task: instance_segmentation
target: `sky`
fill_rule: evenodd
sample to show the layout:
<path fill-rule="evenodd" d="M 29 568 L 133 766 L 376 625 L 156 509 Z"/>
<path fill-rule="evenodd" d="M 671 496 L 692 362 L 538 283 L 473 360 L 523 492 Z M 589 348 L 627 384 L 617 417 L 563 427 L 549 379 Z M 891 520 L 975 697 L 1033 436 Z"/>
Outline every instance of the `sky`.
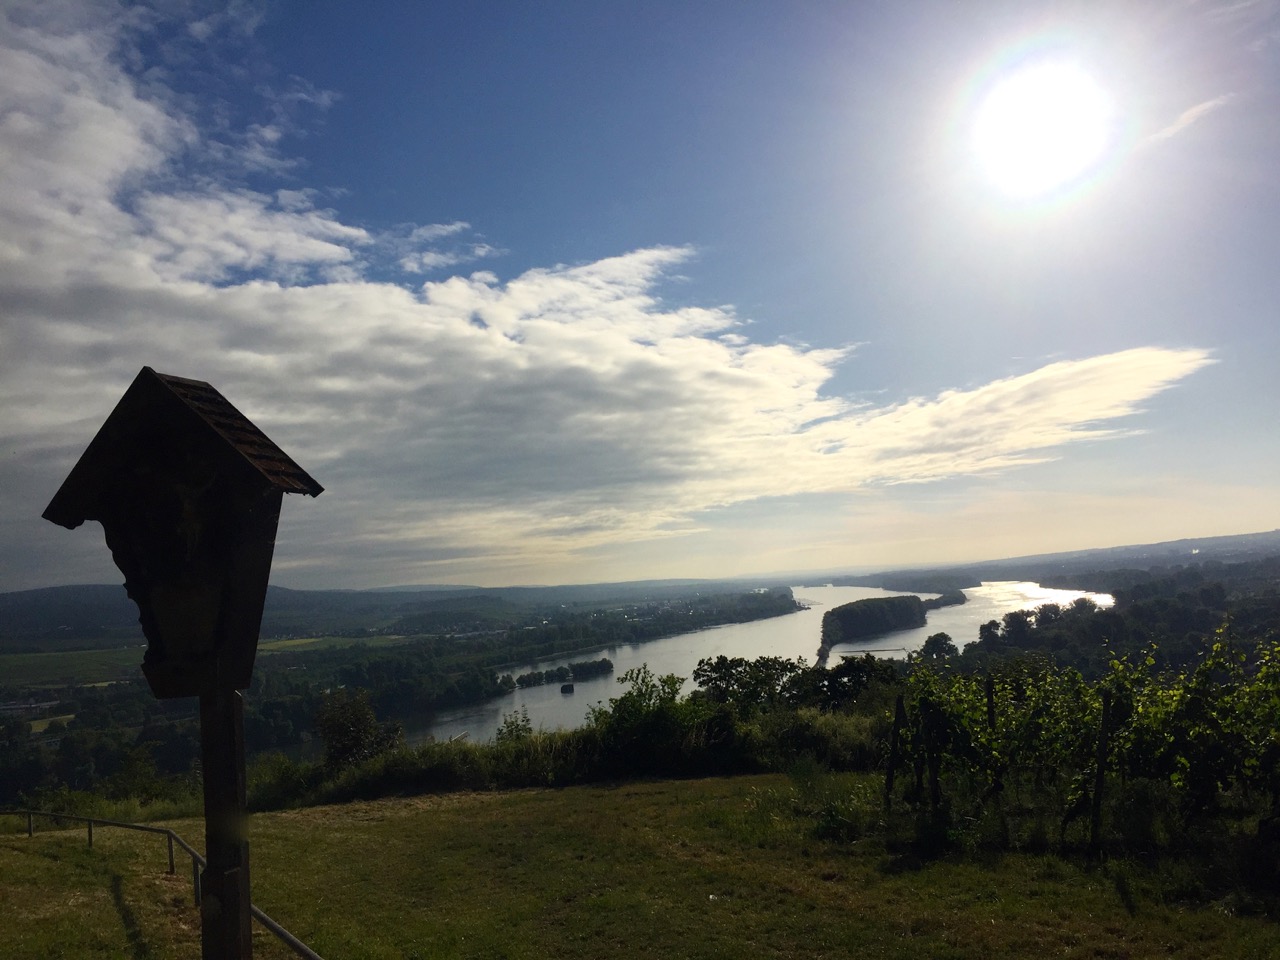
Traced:
<path fill-rule="evenodd" d="M 319 498 L 286 497 L 271 580 L 286 587 L 361 587 L 422 583 L 545 584 L 883 569 L 1280 528 L 1280 268 L 1280 16 L 1275 2 L 648 2 L 268 2 L 0 0 L 0 591 L 119 579 L 96 523 L 71 532 L 40 519 L 45 506 L 141 366 L 210 382 L 326 488 Z"/>

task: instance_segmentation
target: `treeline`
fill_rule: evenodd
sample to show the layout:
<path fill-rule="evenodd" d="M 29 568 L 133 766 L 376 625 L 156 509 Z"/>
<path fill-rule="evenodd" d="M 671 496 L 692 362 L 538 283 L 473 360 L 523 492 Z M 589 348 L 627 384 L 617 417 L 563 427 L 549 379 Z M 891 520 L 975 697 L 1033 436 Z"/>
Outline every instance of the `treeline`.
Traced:
<path fill-rule="evenodd" d="M 1037 654 L 1045 655 L 1058 665 L 1074 667 L 1090 679 L 1104 675 L 1115 656 L 1137 655 L 1151 647 L 1157 668 L 1185 668 L 1196 663 L 1211 645 L 1216 630 L 1228 619 L 1234 626 L 1236 641 L 1248 648 L 1280 624 L 1280 599 L 1273 596 L 1231 596 L 1223 585 L 1177 575 L 1148 581 L 1135 588 L 1115 591 L 1115 606 L 1101 610 L 1086 597 L 1065 605 L 1049 603 L 1032 610 L 1013 611 L 980 626 L 978 640 L 967 645 L 961 654 L 962 668 L 974 671 L 995 660 Z"/>
<path fill-rule="evenodd" d="M 922 601 L 925 611 L 930 611 L 940 609 L 945 607 L 965 604 L 968 601 L 966 595 L 962 591 L 956 590 L 943 593 L 936 597 Z"/>
<path fill-rule="evenodd" d="M 530 653 L 542 658 L 587 647 L 600 647 L 642 642 L 728 623 L 748 622 L 793 613 L 800 609 L 788 586 L 741 594 L 682 597 L 608 609 L 581 610 L 567 609 L 557 611 L 545 622 L 507 631 L 506 641 L 519 645 L 520 654 L 513 648 L 506 660 L 528 659 Z"/>
<path fill-rule="evenodd" d="M 797 609 L 786 587 L 750 593 L 725 581 L 685 582 L 674 581 L 567 587 L 517 588 L 445 588 L 396 591 L 300 591 L 269 587 L 260 631 L 264 638 L 430 635 L 464 636 L 518 632 L 529 626 L 564 624 L 567 612 L 605 614 L 607 619 L 649 621 L 657 614 L 670 619 L 689 614 L 695 618 L 690 628 L 697 629 L 709 611 L 715 623 L 777 615 Z M 0 594 L 0 653 L 37 652 L 115 648 L 143 643 L 136 608 L 117 585 L 57 587 Z M 618 632 L 617 639 L 632 639 L 625 629 Z"/>
<path fill-rule="evenodd" d="M 359 644 L 260 656 L 245 701 L 245 736 L 247 753 L 297 748 L 313 736 L 326 691 L 364 691 L 370 706 L 382 721 L 396 722 L 499 697 L 517 688 L 517 680 L 502 666 L 627 640 L 661 636 L 718 623 L 743 621 L 795 611 L 796 604 L 787 587 L 760 593 L 685 597 L 632 604 L 618 609 L 549 611 L 534 624 L 470 637 L 426 636 L 390 648 Z M 199 736 L 195 700 L 156 701 L 141 681 L 106 686 L 44 689 L 39 698 L 60 700 L 57 711 L 71 719 L 55 721 L 37 735 L 28 721 L 11 717 L 0 721 L 0 803 L 14 803 L 20 796 L 65 791 L 97 791 L 113 797 L 142 796 L 150 799 L 187 794 L 198 770 Z M 612 672 L 612 662 L 604 659 L 575 661 L 569 670 L 580 679 Z M 0 700 L 26 699 L 27 690 L 0 685 Z M 442 608 L 466 600 L 444 600 Z"/>
<path fill-rule="evenodd" d="M 834 645 L 865 639 L 898 630 L 924 626 L 927 620 L 926 607 L 920 597 L 912 595 L 865 599 L 834 607 L 823 614 L 820 646 L 818 656 L 820 661 L 824 661 Z"/>
<path fill-rule="evenodd" d="M 601 658 L 597 660 L 573 662 L 563 666 L 546 671 L 532 671 L 515 677 L 516 684 L 520 689 L 552 683 L 566 683 L 611 674 L 614 668 L 612 661 L 607 658 Z"/>

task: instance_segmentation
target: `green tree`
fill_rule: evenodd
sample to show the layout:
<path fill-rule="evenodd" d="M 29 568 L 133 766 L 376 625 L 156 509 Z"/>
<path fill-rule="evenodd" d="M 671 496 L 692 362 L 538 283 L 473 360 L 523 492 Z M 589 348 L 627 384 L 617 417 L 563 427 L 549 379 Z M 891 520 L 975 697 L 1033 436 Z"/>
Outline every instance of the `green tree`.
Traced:
<path fill-rule="evenodd" d="M 356 765 L 399 744 L 403 739 L 403 733 L 398 724 L 380 726 L 369 702 L 368 691 L 362 690 L 352 697 L 345 689 L 339 689 L 324 696 L 315 718 L 316 732 L 324 744 L 326 765 L 333 769 Z"/>
<path fill-rule="evenodd" d="M 940 632 L 928 637 L 921 649 L 920 654 L 923 659 L 937 661 L 942 661 L 959 654 L 959 650 L 948 633 Z"/>

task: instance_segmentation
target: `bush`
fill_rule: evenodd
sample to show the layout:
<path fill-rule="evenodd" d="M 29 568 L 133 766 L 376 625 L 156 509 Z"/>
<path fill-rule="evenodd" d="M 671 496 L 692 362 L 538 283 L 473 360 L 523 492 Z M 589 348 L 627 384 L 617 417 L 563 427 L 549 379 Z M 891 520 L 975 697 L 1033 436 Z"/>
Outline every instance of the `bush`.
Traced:
<path fill-rule="evenodd" d="M 403 733 L 398 724 L 379 725 L 369 700 L 368 692 L 362 689 L 353 697 L 343 688 L 326 695 L 316 715 L 315 724 L 317 732 L 324 745 L 326 767 L 336 770 L 359 764 L 403 742 Z"/>
<path fill-rule="evenodd" d="M 247 805 L 250 810 L 273 810 L 301 804 L 316 788 L 322 780 L 324 771 L 319 764 L 299 762 L 291 759 L 280 753 L 274 752 L 257 756 L 247 767 Z"/>

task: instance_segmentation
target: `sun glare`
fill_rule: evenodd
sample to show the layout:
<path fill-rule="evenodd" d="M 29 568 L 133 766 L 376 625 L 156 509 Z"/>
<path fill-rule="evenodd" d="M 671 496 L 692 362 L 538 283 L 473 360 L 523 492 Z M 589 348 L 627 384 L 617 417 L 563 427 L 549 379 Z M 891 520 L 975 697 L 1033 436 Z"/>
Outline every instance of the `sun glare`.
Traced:
<path fill-rule="evenodd" d="M 1036 199 L 1073 184 L 1092 172 L 1106 156 L 1114 136 L 1115 112 L 1111 99 L 1087 72 L 1068 62 L 1047 61 L 1020 67 L 996 80 L 980 103 L 973 121 L 971 147 L 982 171 L 999 191 L 1016 200 Z"/>

